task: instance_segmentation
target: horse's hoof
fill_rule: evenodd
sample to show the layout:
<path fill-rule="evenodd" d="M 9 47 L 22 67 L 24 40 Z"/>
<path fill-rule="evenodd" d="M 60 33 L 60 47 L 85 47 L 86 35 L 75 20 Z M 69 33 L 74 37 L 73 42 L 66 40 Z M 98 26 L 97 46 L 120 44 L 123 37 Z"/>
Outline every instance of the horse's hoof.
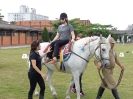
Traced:
<path fill-rule="evenodd" d="M 70 97 L 66 97 L 65 99 L 70 99 Z"/>
<path fill-rule="evenodd" d="M 69 98 L 64 98 L 67 99 L 71 99 Z"/>
<path fill-rule="evenodd" d="M 57 99 L 57 95 L 55 94 L 53 94 L 53 98 L 56 99 Z"/>
<path fill-rule="evenodd" d="M 35 96 L 39 96 L 39 93 L 37 92 L 35 92 Z"/>

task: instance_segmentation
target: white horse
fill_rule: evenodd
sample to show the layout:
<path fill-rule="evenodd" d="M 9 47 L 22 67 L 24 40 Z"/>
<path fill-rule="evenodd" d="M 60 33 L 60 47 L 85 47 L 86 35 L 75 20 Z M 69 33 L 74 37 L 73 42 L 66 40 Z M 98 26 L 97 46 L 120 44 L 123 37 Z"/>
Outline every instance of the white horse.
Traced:
<path fill-rule="evenodd" d="M 83 73 L 86 68 L 89 61 L 95 54 L 96 58 L 97 59 L 101 62 L 102 66 L 107 67 L 110 65 L 109 58 L 109 54 L 110 46 L 109 42 L 110 34 L 107 39 L 101 36 L 99 37 L 94 37 L 92 42 L 92 37 L 88 37 L 80 39 L 81 40 L 75 41 L 75 42 L 72 47 L 72 50 L 70 58 L 66 61 L 64 61 L 64 65 L 66 70 L 66 73 L 72 74 L 72 76 L 73 76 L 69 86 L 66 92 L 66 99 L 70 99 L 70 90 L 75 82 L 76 87 L 77 99 L 80 99 L 80 94 L 79 77 L 81 73 Z M 47 76 L 47 80 L 49 85 L 52 92 L 52 94 L 55 99 L 57 98 L 57 94 L 55 89 L 51 81 L 51 77 L 54 71 L 60 71 L 60 62 L 58 62 L 55 64 L 56 65 L 47 63 L 45 64 L 48 69 Z M 44 48 L 45 43 L 41 43 L 41 50 L 39 52 L 40 56 L 42 53 L 46 46 Z M 44 63 L 44 59 L 42 59 L 42 64 Z M 84 47 L 84 50 L 82 50 L 80 49 Z"/>

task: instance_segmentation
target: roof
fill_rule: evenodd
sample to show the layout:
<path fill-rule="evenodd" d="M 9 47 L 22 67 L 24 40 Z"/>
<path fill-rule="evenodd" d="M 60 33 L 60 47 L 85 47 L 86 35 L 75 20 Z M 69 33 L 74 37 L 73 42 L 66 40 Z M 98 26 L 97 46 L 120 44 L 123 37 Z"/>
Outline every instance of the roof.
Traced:
<path fill-rule="evenodd" d="M 133 34 L 133 31 L 131 30 L 111 30 L 111 32 L 114 32 L 116 34 L 130 34 L 128 35 Z"/>
<path fill-rule="evenodd" d="M 0 23 L 0 29 L 4 29 L 17 30 L 23 30 L 27 31 L 25 30 L 34 31 L 42 31 L 42 29 L 34 28 L 26 26 L 22 26 L 9 24 L 4 24 Z"/>

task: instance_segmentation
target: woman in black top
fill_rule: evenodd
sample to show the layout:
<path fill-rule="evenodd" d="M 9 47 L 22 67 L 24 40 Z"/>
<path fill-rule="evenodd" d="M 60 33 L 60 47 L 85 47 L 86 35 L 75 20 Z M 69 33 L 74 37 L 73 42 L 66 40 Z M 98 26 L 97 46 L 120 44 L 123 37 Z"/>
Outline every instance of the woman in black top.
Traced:
<path fill-rule="evenodd" d="M 28 74 L 28 76 L 30 83 L 30 89 L 28 93 L 28 99 L 34 99 L 32 98 L 33 94 L 33 93 L 35 89 L 37 83 L 39 84 L 40 88 L 40 94 L 39 99 L 44 99 L 45 84 L 43 79 L 46 79 L 45 73 L 44 75 L 41 71 L 41 61 L 44 56 L 49 52 L 50 52 L 51 47 L 50 49 L 49 47 L 46 53 L 45 53 L 41 56 L 39 55 L 38 50 L 40 50 L 40 45 L 39 41 L 33 41 L 31 44 L 30 57 L 29 55 L 30 67 Z"/>

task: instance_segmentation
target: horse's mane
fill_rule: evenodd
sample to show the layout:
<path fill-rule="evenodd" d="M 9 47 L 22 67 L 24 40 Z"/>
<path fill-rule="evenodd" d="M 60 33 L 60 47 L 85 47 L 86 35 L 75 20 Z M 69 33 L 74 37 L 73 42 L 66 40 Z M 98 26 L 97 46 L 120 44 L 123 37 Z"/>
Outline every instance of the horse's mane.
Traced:
<path fill-rule="evenodd" d="M 81 47 L 85 46 L 84 45 L 96 40 L 100 37 L 97 36 L 93 36 L 89 37 L 86 37 L 79 40 L 75 42 L 76 44 L 76 46 Z"/>
<path fill-rule="evenodd" d="M 100 36 L 93 36 L 89 37 L 86 37 L 79 40 L 75 42 L 76 44 L 76 46 L 81 47 L 85 46 L 84 45 L 97 40 L 99 37 Z M 106 43 L 106 38 L 104 37 L 102 37 L 102 43 Z"/>

